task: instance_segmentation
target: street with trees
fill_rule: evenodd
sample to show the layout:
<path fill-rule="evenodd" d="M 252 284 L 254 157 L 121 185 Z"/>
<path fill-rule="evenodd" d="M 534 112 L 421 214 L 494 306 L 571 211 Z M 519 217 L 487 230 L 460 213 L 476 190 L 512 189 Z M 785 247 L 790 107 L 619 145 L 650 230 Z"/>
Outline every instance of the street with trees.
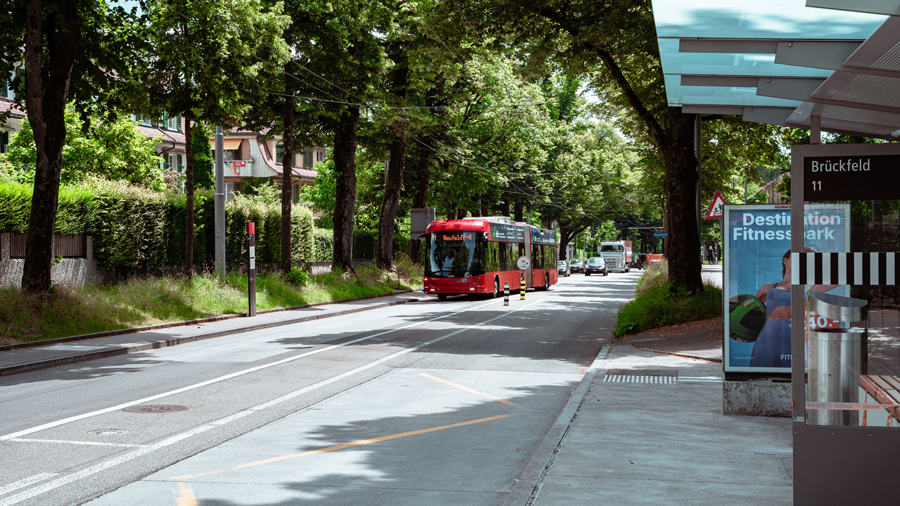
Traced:
<path fill-rule="evenodd" d="M 782 147 L 791 138 L 778 129 L 718 116 L 703 116 L 703 160 L 693 153 L 695 117 L 667 104 L 650 2 L 529 0 L 420 0 L 270 2 L 261 0 L 145 0 L 132 12 L 100 1 L 81 0 L 52 8 L 35 0 L 14 0 L 0 18 L 23 28 L 0 36 L 6 71 L 17 61 L 25 61 L 24 79 L 13 79 L 34 134 L 19 134 L 6 163 L 35 166 L 33 210 L 25 284 L 33 292 L 49 289 L 49 236 L 52 231 L 54 188 L 85 173 L 154 186 L 161 180 L 152 156 L 138 156 L 139 139 L 123 137 L 127 114 L 184 116 L 187 158 L 183 189 L 187 200 L 184 274 L 192 275 L 194 187 L 213 187 L 208 139 L 213 125 L 250 129 L 281 140 L 282 271 L 291 271 L 291 227 L 294 153 L 317 146 L 330 147 L 328 161 L 318 163 L 316 186 L 304 189 L 301 200 L 319 212 L 318 225 L 332 228 L 332 268 L 352 272 L 354 228 L 378 232 L 373 254 L 380 268 L 391 267 L 398 232 L 408 230 L 408 209 L 435 206 L 442 218 L 500 214 L 558 230 L 562 255 L 569 240 L 622 216 L 662 221 L 668 232 L 669 276 L 673 289 L 702 292 L 696 253 L 698 161 L 703 165 L 703 201 L 719 188 L 729 196 L 740 192 L 729 183 L 736 177 L 757 185 L 762 182 L 756 167 L 784 164 Z M 109 146 L 111 138 L 120 152 L 85 160 L 84 152 Z M 414 241 L 409 255 L 418 258 Z"/>

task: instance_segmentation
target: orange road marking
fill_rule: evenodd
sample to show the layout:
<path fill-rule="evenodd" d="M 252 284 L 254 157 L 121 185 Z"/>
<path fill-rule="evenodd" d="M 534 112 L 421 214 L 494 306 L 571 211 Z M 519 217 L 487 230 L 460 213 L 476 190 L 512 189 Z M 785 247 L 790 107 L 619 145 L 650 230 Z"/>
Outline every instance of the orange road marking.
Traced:
<path fill-rule="evenodd" d="M 179 483 L 179 487 L 177 491 L 178 495 L 176 502 L 176 506 L 197 506 L 198 504 L 195 495 L 192 490 L 193 489 L 187 487 L 184 483 Z"/>
<path fill-rule="evenodd" d="M 513 415 L 501 415 L 442 426 L 367 439 L 332 446 L 314 450 L 256 461 L 229 468 L 219 469 L 212 471 L 201 473 L 178 476 L 170 478 L 172 480 L 185 480 L 219 473 L 232 470 L 236 470 L 318 454 L 385 441 L 465 426 L 506 418 Z"/>
<path fill-rule="evenodd" d="M 465 386 L 461 385 L 424 373 L 419 373 L 423 376 L 428 378 L 465 391 L 509 405 L 525 410 L 529 409 L 513 402 L 478 391 Z"/>

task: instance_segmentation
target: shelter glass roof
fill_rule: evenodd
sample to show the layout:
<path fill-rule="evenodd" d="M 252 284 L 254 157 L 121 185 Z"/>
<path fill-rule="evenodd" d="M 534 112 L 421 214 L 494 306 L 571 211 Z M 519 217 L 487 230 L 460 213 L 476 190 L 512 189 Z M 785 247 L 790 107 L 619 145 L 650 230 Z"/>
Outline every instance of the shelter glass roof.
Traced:
<path fill-rule="evenodd" d="M 864 40 L 885 20 L 886 16 L 813 8 L 807 8 L 804 0 L 652 0 L 658 38 L 694 38 L 777 39 Z"/>
<path fill-rule="evenodd" d="M 664 75 L 669 106 L 680 106 L 685 104 L 708 105 L 723 105 L 753 107 L 788 107 L 795 108 L 799 106 L 801 102 L 783 99 L 760 96 L 756 94 L 757 88 L 730 87 L 718 86 L 681 86 L 679 75 Z"/>
<path fill-rule="evenodd" d="M 823 40 L 866 40 L 882 23 L 887 16 L 806 7 L 806 0 L 652 0 L 661 58 L 669 104 L 675 106 L 687 104 L 706 105 L 741 106 L 797 107 L 801 102 L 757 96 L 755 88 L 747 88 L 712 86 L 681 86 L 681 75 L 826 78 L 834 72 L 827 70 L 776 64 L 774 54 L 719 53 L 679 52 L 680 39 Z"/>
<path fill-rule="evenodd" d="M 659 45 L 664 74 L 691 75 L 719 75 L 765 77 L 816 77 L 827 78 L 833 71 L 784 65 L 774 63 L 775 54 L 697 53 L 685 53 L 679 52 L 679 39 L 671 38 L 659 38 Z"/>

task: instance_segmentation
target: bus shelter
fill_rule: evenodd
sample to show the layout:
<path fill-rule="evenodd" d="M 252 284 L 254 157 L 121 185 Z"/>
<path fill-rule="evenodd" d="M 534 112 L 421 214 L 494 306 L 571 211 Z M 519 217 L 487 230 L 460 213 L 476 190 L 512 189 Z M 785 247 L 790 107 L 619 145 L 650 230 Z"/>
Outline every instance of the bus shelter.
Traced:
<path fill-rule="evenodd" d="M 780 304 L 790 306 L 788 355 L 790 369 L 794 446 L 794 499 L 797 504 L 861 504 L 897 502 L 893 491 L 894 463 L 900 456 L 900 291 L 897 287 L 900 263 L 900 145 L 890 142 L 862 144 L 820 145 L 822 131 L 894 142 L 900 135 L 900 0 L 759 0 L 752 2 L 705 0 L 652 0 L 669 104 L 698 115 L 697 127 L 703 114 L 733 114 L 749 121 L 811 130 L 810 144 L 791 148 L 790 252 L 783 260 L 790 293 Z M 839 248 L 821 240 L 822 224 L 839 216 L 849 220 L 850 246 Z"/>

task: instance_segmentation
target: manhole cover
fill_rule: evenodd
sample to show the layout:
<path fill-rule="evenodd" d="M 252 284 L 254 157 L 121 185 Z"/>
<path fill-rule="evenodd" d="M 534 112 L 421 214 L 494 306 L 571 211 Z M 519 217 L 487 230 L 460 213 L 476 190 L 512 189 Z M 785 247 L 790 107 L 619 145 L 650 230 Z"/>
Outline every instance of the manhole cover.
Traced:
<path fill-rule="evenodd" d="M 107 436 L 114 435 L 125 435 L 130 433 L 130 431 L 125 429 L 98 429 L 87 432 L 90 434 Z"/>
<path fill-rule="evenodd" d="M 185 406 L 177 405 L 140 405 L 126 408 L 122 411 L 134 413 L 163 413 L 183 411 L 189 409 Z"/>

